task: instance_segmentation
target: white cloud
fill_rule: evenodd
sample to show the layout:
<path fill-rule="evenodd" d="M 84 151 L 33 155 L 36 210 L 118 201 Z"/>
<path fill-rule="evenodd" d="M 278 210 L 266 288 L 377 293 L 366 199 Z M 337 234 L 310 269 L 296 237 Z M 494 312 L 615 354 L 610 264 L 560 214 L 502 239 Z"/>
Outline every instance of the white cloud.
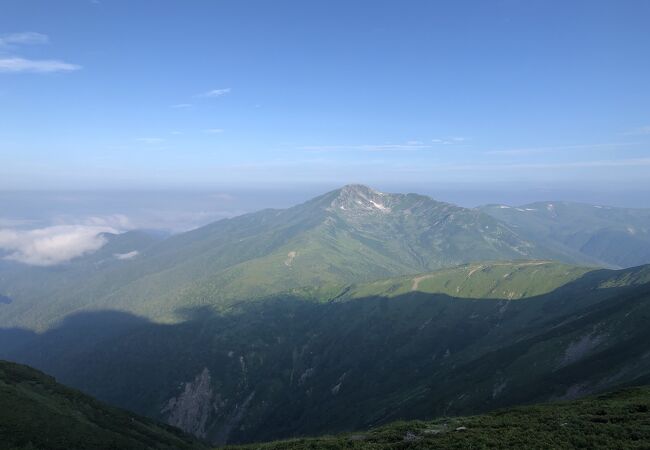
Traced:
<path fill-rule="evenodd" d="M 300 150 L 305 150 L 315 152 L 342 151 L 355 151 L 374 152 L 391 151 L 414 150 L 427 149 L 433 146 L 416 141 L 409 141 L 402 144 L 373 144 L 351 145 L 312 145 L 299 147 Z"/>
<path fill-rule="evenodd" d="M 58 60 L 35 60 L 13 55 L 6 55 L 0 59 L 0 73 L 20 73 L 24 72 L 39 73 L 66 72 L 73 71 L 81 69 L 81 65 L 73 64 Z M 8 34 L 0 36 L 0 50 L 5 49 L 4 53 L 22 45 L 28 45 L 45 44 L 49 43 L 49 37 L 43 33 L 31 32 L 24 32 Z"/>
<path fill-rule="evenodd" d="M 199 97 L 219 97 L 227 94 L 231 92 L 231 88 L 224 88 L 220 89 L 215 89 L 196 95 Z"/>
<path fill-rule="evenodd" d="M 0 228 L 0 254 L 5 252 L 4 259 L 39 266 L 50 266 L 66 262 L 74 258 L 91 253 L 101 248 L 107 241 L 103 233 L 120 233 L 135 227 L 129 218 L 122 214 L 114 214 L 105 216 L 93 216 L 82 218 L 73 218 L 62 216 L 54 218 L 49 226 L 37 228 L 26 229 L 20 225 L 30 225 L 26 222 L 0 220 L 0 225 L 7 226 L 13 224 L 13 228 Z"/>
<path fill-rule="evenodd" d="M 158 144 L 164 142 L 164 139 L 156 137 L 143 137 L 141 138 L 137 138 L 136 141 L 151 145 L 156 144 Z"/>
<path fill-rule="evenodd" d="M 210 134 L 216 134 L 223 133 L 224 131 L 223 129 L 217 128 L 211 128 L 213 129 L 208 129 L 204 130 L 205 133 Z"/>
<path fill-rule="evenodd" d="M 3 258 L 31 265 L 42 266 L 49 266 L 59 264 L 99 249 L 106 243 L 106 238 L 101 234 L 106 232 L 117 233 L 116 229 L 105 226 L 67 225 L 61 225 L 25 231 L 6 229 L 0 230 L 0 248 L 9 253 Z"/>
<path fill-rule="evenodd" d="M 0 72 L 9 73 L 19 73 L 24 72 L 41 73 L 64 72 L 68 72 L 81 69 L 81 65 L 72 64 L 57 60 L 33 60 L 17 57 L 10 57 L 8 58 L 0 58 Z"/>
<path fill-rule="evenodd" d="M 124 253 L 117 253 L 113 255 L 116 259 L 121 260 L 127 260 L 132 259 L 139 255 L 139 251 L 130 251 L 132 252 Z"/>
<path fill-rule="evenodd" d="M 194 105 L 187 103 L 179 103 L 181 104 L 177 104 L 171 105 L 172 108 L 179 109 L 184 109 L 192 107 Z"/>
<path fill-rule="evenodd" d="M 26 45 L 45 44 L 49 43 L 49 38 L 47 35 L 35 32 L 22 32 L 18 33 L 7 34 L 0 37 L 0 47 L 7 47 L 15 45 Z"/>
<path fill-rule="evenodd" d="M 451 137 L 447 138 L 435 138 L 431 140 L 432 143 L 437 144 L 441 144 L 445 145 L 456 144 L 468 141 L 469 139 L 470 138 L 462 137 Z"/>

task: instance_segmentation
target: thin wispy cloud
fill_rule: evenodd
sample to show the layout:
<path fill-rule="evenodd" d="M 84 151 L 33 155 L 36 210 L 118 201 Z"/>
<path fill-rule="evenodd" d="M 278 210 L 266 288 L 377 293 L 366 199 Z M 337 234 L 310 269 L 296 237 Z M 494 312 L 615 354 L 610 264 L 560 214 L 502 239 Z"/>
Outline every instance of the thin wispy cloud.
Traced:
<path fill-rule="evenodd" d="M 212 128 L 210 129 L 206 129 L 205 128 L 204 133 L 209 134 L 219 134 L 224 132 L 224 129 L 218 128 Z"/>
<path fill-rule="evenodd" d="M 7 34 L 0 36 L 0 48 L 5 47 L 17 46 L 22 45 L 40 45 L 49 43 L 49 38 L 47 35 L 35 32 L 21 32 L 19 33 L 15 33 Z"/>
<path fill-rule="evenodd" d="M 171 105 L 172 108 L 179 109 L 184 109 L 192 107 L 193 105 L 189 103 L 181 103 L 177 104 Z"/>
<path fill-rule="evenodd" d="M 462 137 L 451 137 L 449 138 L 437 138 L 430 140 L 434 144 L 439 144 L 446 145 L 457 144 L 468 141 L 469 139 L 470 138 Z"/>
<path fill-rule="evenodd" d="M 158 144 L 164 142 L 164 139 L 157 137 L 140 137 L 142 138 L 137 138 L 136 141 L 143 143 L 152 145 L 154 144 Z"/>
<path fill-rule="evenodd" d="M 20 73 L 24 72 L 31 73 L 42 73 L 65 72 L 69 72 L 78 70 L 82 68 L 80 65 L 68 63 L 58 60 L 33 60 L 16 57 L 12 57 L 10 58 L 0 58 L 0 72 L 5 73 Z"/>
<path fill-rule="evenodd" d="M 529 168 L 572 168 L 605 167 L 623 167 L 650 166 L 650 158 L 629 158 L 631 159 L 609 160 L 579 161 L 578 162 L 560 163 L 536 164 L 529 164 Z"/>
<path fill-rule="evenodd" d="M 221 89 L 214 89 L 197 95 L 197 97 L 211 98 L 220 97 L 230 93 L 232 89 L 228 88 L 223 88 Z"/>
<path fill-rule="evenodd" d="M 406 143 L 396 144 L 389 143 L 385 144 L 373 144 L 351 145 L 311 145 L 298 147 L 298 149 L 307 151 L 316 152 L 343 151 L 353 151 L 372 152 L 393 151 L 429 149 L 433 147 L 419 141 L 407 141 Z"/>
<path fill-rule="evenodd" d="M 536 147 L 520 148 L 497 150 L 492 150 L 484 152 L 485 154 L 492 155 L 523 155 L 553 152 L 571 150 L 583 150 L 603 148 L 629 147 L 639 145 L 639 143 L 603 143 L 599 144 L 583 144 L 558 146 Z"/>
<path fill-rule="evenodd" d="M 418 172 L 430 173 L 436 171 L 441 171 L 445 172 L 456 171 L 481 172 L 496 173 L 499 171 L 525 172 L 534 171 L 549 170 L 553 171 L 558 170 L 583 169 L 596 168 L 616 168 L 650 166 L 650 158 L 626 158 L 628 159 L 608 160 L 594 160 L 550 163 L 531 163 L 509 164 L 468 164 L 438 163 L 434 166 L 421 166 L 415 167 L 411 166 L 403 167 L 401 171 L 414 173 Z"/>
<path fill-rule="evenodd" d="M 69 72 L 78 70 L 82 68 L 80 65 L 54 59 L 29 59 L 13 54 L 11 54 L 16 47 L 27 45 L 40 45 L 49 43 L 49 38 L 46 34 L 31 32 L 24 32 L 8 34 L 0 36 L 0 51 L 4 50 L 5 55 L 0 58 L 0 73 L 42 73 Z"/>
<path fill-rule="evenodd" d="M 628 135 L 632 136 L 639 135 L 650 135 L 650 125 L 645 125 L 623 133 L 623 135 Z"/>

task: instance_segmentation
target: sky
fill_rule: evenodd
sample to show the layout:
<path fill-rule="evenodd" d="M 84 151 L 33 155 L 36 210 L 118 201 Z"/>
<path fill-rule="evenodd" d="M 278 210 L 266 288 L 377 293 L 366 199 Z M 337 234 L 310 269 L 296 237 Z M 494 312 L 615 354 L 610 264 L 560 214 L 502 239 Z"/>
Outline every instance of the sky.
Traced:
<path fill-rule="evenodd" d="M 143 228 L 180 232 L 216 220 L 267 207 L 287 207 L 347 183 L 364 183 L 387 192 L 417 192 L 465 206 L 493 203 L 518 204 L 546 200 L 567 200 L 635 207 L 650 207 L 650 2 L 641 0 L 611 1 L 464 0 L 434 1 L 137 0 L 0 0 L 0 257 L 38 265 L 57 264 L 102 246 L 101 233 Z"/>
<path fill-rule="evenodd" d="M 237 1 L 1 0 L 0 5 L 0 190 L 23 190 L 288 188 L 304 186 L 334 186 L 355 182 L 389 189 L 495 191 L 529 190 L 561 196 L 563 192 L 620 193 L 618 200 L 633 196 L 642 207 L 650 186 L 650 1 L 415 1 Z"/>

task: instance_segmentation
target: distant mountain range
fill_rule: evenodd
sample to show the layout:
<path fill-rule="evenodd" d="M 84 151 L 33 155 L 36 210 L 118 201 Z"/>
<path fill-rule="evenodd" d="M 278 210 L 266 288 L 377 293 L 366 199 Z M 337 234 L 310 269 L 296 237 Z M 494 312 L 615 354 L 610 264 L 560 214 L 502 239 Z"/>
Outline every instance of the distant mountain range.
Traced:
<path fill-rule="evenodd" d="M 565 202 L 541 202 L 515 207 L 503 205 L 488 205 L 478 209 L 509 225 L 520 235 L 535 242 L 539 245 L 565 255 L 569 259 L 573 257 L 583 262 L 613 267 L 629 267 L 650 263 L 650 209 L 635 209 Z"/>
<path fill-rule="evenodd" d="M 235 304 L 293 288 L 368 281 L 391 276 L 418 273 L 475 261 L 527 259 L 547 259 L 592 266 L 627 267 L 650 262 L 650 212 L 559 203 L 512 208 L 501 205 L 472 209 L 463 208 L 414 194 L 385 194 L 364 186 L 350 185 L 285 210 L 266 210 L 216 222 L 201 228 L 167 238 L 137 231 L 119 235 L 109 235 L 109 243 L 98 252 L 54 268 L 35 268 L 15 265 L 0 270 L 0 294 L 6 298 L 0 310 L 0 325 L 45 329 L 75 311 L 107 309 L 131 312 L 151 319 L 174 322 L 181 320 L 189 309 L 208 305 L 221 310 Z"/>
<path fill-rule="evenodd" d="M 511 405 L 575 397 L 648 380 L 650 373 L 650 265 L 613 270 L 595 266 L 627 266 L 630 261 L 650 261 L 642 246 L 650 223 L 643 210 L 620 210 L 608 215 L 591 205 L 551 204 L 513 208 L 503 205 L 466 209 L 414 194 L 387 194 L 353 184 L 285 210 L 266 210 L 222 221 L 168 238 L 140 232 L 106 236 L 109 243 L 97 252 L 61 266 L 38 268 L 10 264 L 0 269 L 0 357 L 30 364 L 106 402 L 170 423 L 214 444 L 237 443 L 363 429 L 392 421 L 474 413 Z M 628 244 L 638 251 L 634 256 L 624 248 Z"/>

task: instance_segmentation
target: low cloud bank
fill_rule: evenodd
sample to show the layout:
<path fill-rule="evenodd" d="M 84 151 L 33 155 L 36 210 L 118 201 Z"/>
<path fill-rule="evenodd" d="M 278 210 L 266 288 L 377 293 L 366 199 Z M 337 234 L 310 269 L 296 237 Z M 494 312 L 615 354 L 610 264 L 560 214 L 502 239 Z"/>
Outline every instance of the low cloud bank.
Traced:
<path fill-rule="evenodd" d="M 31 229 L 18 226 L 3 228 L 1 226 L 11 224 L 11 221 L 0 222 L 0 253 L 4 259 L 36 266 L 51 266 L 67 262 L 77 257 L 96 251 L 106 244 L 107 240 L 103 233 L 120 233 L 132 228 L 130 221 L 125 215 L 113 215 L 109 216 L 94 216 L 79 220 L 75 220 L 73 225 L 63 219 L 57 220 L 54 225 Z M 19 225 L 18 221 L 12 225 Z"/>
<path fill-rule="evenodd" d="M 78 225 L 62 225 L 30 230 L 18 230 L 4 229 L 0 230 L 0 249 L 9 253 L 3 258 L 31 265 L 42 266 L 49 266 L 59 264 L 99 249 L 107 242 L 101 233 L 117 233 L 117 229 L 108 226 Z"/>

